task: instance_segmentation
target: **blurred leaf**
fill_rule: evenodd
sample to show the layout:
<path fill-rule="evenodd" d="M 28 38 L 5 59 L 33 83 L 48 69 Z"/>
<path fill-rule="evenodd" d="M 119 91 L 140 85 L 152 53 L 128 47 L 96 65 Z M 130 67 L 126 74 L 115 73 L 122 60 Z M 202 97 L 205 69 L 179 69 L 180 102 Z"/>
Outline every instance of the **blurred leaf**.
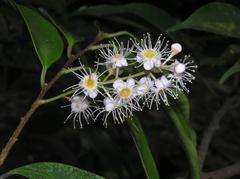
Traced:
<path fill-rule="evenodd" d="M 12 170 L 10 173 L 17 174 L 27 177 L 30 179 L 83 179 L 87 178 L 90 179 L 104 179 L 104 178 L 93 173 L 72 166 L 59 163 L 45 162 L 41 162 L 39 163 L 35 163 L 23 166 Z"/>
<path fill-rule="evenodd" d="M 167 30 L 168 32 L 172 32 L 177 31 L 183 29 L 192 29 L 205 31 L 232 37 L 240 38 L 240 9 L 232 5 L 224 3 L 217 2 L 213 2 L 206 5 L 202 7 L 197 10 L 188 18 L 183 22 L 176 25 L 172 27 Z"/>
<path fill-rule="evenodd" d="M 155 6 L 149 4 L 143 3 L 128 3 L 130 4 L 120 5 L 100 5 L 89 7 L 82 7 L 77 10 L 72 14 L 75 15 L 84 15 L 100 17 L 104 18 L 104 17 L 115 14 L 126 14 L 126 13 L 135 15 L 136 16 L 140 17 L 149 23 L 153 25 L 159 29 L 164 31 L 166 29 L 174 24 L 175 22 L 171 16 L 166 12 L 163 10 Z"/>
<path fill-rule="evenodd" d="M 197 144 L 195 131 L 192 129 L 189 123 L 190 115 L 190 107 L 188 97 L 183 93 L 181 93 L 179 97 L 179 98 L 176 103 L 170 106 L 172 107 L 167 107 L 167 111 L 170 117 L 173 118 L 175 119 L 173 120 L 178 120 L 179 122 L 180 123 L 185 135 L 193 142 L 194 146 L 198 145 Z"/>
<path fill-rule="evenodd" d="M 47 11 L 41 8 L 39 8 L 40 12 L 49 19 L 52 23 L 53 24 L 54 24 L 57 29 L 63 34 L 67 41 L 70 46 L 72 46 L 76 43 L 82 41 L 80 40 L 83 40 L 78 37 L 73 35 L 64 29 L 64 28 L 57 24 L 55 20 L 51 17 Z"/>
<path fill-rule="evenodd" d="M 148 179 L 160 179 L 156 165 L 154 160 L 147 140 L 145 134 L 139 121 L 136 115 L 131 119 L 127 119 L 128 123 L 131 130 L 132 136 L 134 140 L 136 146 L 138 150 L 141 160 L 143 166 Z"/>
<path fill-rule="evenodd" d="M 63 42 L 61 37 L 56 28 L 48 21 L 41 16 L 38 12 L 24 6 L 23 5 L 15 4 L 17 8 L 22 16 L 26 24 L 33 42 L 34 47 L 43 67 L 46 71 L 49 67 L 61 57 L 63 50 Z"/>
<path fill-rule="evenodd" d="M 178 102 L 179 106 L 178 106 L 179 108 L 175 110 L 178 110 L 178 113 L 182 113 L 182 115 L 185 119 L 189 121 L 190 119 L 190 106 L 188 98 L 184 93 L 181 93 L 181 94 L 178 100 L 179 100 Z"/>
<path fill-rule="evenodd" d="M 238 61 L 230 68 L 223 74 L 219 82 L 221 84 L 223 84 L 229 77 L 238 72 L 240 72 L 240 60 Z"/>
<path fill-rule="evenodd" d="M 191 127 L 189 123 L 189 108 L 190 110 L 188 99 L 186 95 L 182 93 L 179 97 L 179 102 L 174 105 L 170 106 L 172 107 L 167 107 L 167 111 L 178 132 L 178 134 L 183 144 L 184 149 L 190 164 L 192 178 L 196 179 L 200 179 L 200 170 L 198 156 L 196 148 L 197 144 L 197 140 L 195 132 Z"/>

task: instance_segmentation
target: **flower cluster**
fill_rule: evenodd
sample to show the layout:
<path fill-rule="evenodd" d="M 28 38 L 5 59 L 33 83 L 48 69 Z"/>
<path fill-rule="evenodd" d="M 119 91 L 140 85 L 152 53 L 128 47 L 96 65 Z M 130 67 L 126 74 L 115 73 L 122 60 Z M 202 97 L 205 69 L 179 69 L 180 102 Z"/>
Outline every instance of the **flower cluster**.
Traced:
<path fill-rule="evenodd" d="M 145 107 L 150 109 L 153 107 L 159 108 L 160 104 L 169 105 L 169 96 L 176 100 L 180 91 L 189 92 L 186 86 L 188 82 L 195 80 L 194 73 L 197 66 L 193 64 L 193 61 L 189 60 L 189 56 L 186 56 L 182 59 L 175 59 L 176 55 L 182 51 L 182 46 L 178 43 L 174 43 L 169 45 L 160 35 L 155 44 L 152 42 L 150 34 L 146 34 L 140 41 L 136 40 L 132 40 L 125 46 L 123 42 L 119 42 L 115 39 L 109 43 L 109 47 L 100 49 L 99 54 L 102 58 L 104 62 L 98 62 L 98 65 L 103 65 L 107 69 L 103 72 L 93 71 L 81 64 L 81 70 L 73 72 L 80 82 L 68 88 L 74 92 L 71 98 L 71 112 L 67 119 L 73 115 L 74 126 L 77 121 L 82 128 L 82 118 L 88 123 L 90 118 L 94 120 L 102 119 L 105 127 L 107 123 L 108 118 L 112 118 L 114 122 L 118 124 L 123 123 L 126 119 L 131 117 L 134 111 L 140 111 Z"/>

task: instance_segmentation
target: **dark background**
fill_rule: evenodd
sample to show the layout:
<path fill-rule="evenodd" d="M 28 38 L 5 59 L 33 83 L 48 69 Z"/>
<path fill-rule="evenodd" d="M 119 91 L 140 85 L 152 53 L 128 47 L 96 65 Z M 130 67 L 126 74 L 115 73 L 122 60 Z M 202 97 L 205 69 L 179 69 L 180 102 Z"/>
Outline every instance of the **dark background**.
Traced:
<path fill-rule="evenodd" d="M 120 125 L 114 125 L 110 120 L 107 130 L 100 123 L 92 124 L 81 129 L 73 129 L 72 123 L 62 124 L 69 113 L 68 107 L 61 110 L 60 106 L 65 105 L 66 101 L 60 100 L 42 107 L 35 113 L 23 132 L 0 171 L 2 173 L 19 166 L 30 163 L 44 161 L 59 162 L 76 166 L 96 173 L 109 178 L 135 178 L 146 178 L 136 149 L 126 124 Z M 0 148 L 4 146 L 20 120 L 27 110 L 39 91 L 39 79 L 41 67 L 36 55 L 29 35 L 24 23 L 19 15 L 12 8 L 2 1 L 0 5 Z M 197 78 L 191 86 L 189 97 L 191 105 L 191 126 L 196 130 L 199 143 L 204 131 L 216 112 L 226 100 L 239 93 L 239 74 L 232 77 L 223 85 L 219 85 L 218 81 L 224 72 L 236 62 L 240 54 L 240 44 L 239 40 L 210 33 L 188 30 L 183 30 L 183 36 L 175 38 L 183 45 L 184 53 L 191 54 L 199 66 Z M 62 25 L 70 31 L 84 39 L 79 48 L 90 42 L 97 33 L 96 24 L 104 31 L 111 32 L 126 30 L 138 35 L 146 32 L 146 29 L 153 34 L 163 33 L 143 20 L 129 14 L 121 14 L 121 16 L 132 19 L 147 28 L 141 29 L 99 18 L 79 16 L 75 17 L 67 17 L 70 13 L 83 5 L 97 5 L 99 1 L 55 0 L 36 0 L 30 1 L 24 0 L 18 2 L 34 8 L 43 7 Z M 188 163 L 176 132 L 171 122 L 163 111 L 145 110 L 139 115 L 159 170 L 163 179 L 174 178 L 183 174 L 188 170 Z M 204 168 L 205 171 L 210 171 L 227 166 L 240 160 L 240 130 L 239 106 L 228 111 L 221 121 L 220 126 L 213 138 Z M 152 4 L 167 11 L 175 20 L 184 20 L 199 7 L 213 1 L 191 0 L 169 0 L 165 1 L 140 1 Z M 54 95 L 77 80 L 71 75 L 61 79 L 51 91 L 48 96 Z M 48 74 L 48 79 L 57 71 L 67 57 L 63 56 L 62 60 L 52 67 Z M 128 3 L 130 1 L 111 0 L 102 2 L 100 4 L 112 4 L 116 5 Z M 240 7 L 238 0 L 223 1 Z M 96 57 L 95 53 L 90 53 L 82 58 L 88 59 Z M 240 175 L 232 178 L 239 179 Z"/>

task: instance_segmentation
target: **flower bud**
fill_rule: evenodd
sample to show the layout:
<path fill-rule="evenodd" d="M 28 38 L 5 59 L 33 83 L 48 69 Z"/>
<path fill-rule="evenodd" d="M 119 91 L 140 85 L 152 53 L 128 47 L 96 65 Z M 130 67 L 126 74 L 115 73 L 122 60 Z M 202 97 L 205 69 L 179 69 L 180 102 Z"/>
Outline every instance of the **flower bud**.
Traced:
<path fill-rule="evenodd" d="M 182 47 L 179 43 L 175 43 L 171 45 L 171 55 L 174 56 L 182 51 Z"/>

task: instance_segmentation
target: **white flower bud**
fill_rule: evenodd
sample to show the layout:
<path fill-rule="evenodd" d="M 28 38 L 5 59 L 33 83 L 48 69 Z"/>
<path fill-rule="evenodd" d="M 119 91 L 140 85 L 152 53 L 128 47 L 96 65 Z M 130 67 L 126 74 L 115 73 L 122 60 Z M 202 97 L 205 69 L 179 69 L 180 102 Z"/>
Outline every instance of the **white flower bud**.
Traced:
<path fill-rule="evenodd" d="M 180 74 L 184 72 L 186 70 L 186 66 L 184 64 L 180 63 L 176 64 L 176 66 L 174 68 L 174 70 L 176 74 Z"/>
<path fill-rule="evenodd" d="M 174 56 L 182 51 L 182 48 L 181 44 L 177 43 L 175 43 L 171 45 L 171 55 Z"/>

